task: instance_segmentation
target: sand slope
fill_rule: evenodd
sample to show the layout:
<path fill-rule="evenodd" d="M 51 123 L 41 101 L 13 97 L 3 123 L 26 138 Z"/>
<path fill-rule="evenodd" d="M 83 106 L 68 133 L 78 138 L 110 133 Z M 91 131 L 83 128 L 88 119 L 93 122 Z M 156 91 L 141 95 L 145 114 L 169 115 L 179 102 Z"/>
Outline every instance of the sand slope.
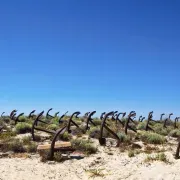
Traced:
<path fill-rule="evenodd" d="M 180 180 L 180 160 L 175 160 L 173 157 L 172 152 L 165 152 L 169 159 L 172 164 L 167 164 L 163 162 L 157 162 L 157 161 L 150 163 L 144 163 L 144 160 L 147 155 L 143 153 L 139 154 L 134 157 L 130 158 L 128 157 L 127 153 L 120 153 L 118 149 L 114 148 L 100 147 L 98 153 L 89 157 L 79 160 L 68 160 L 62 163 L 54 163 L 56 162 L 44 163 L 40 162 L 40 158 L 36 155 L 26 159 L 20 158 L 0 158 L 0 180 L 51 180 L 49 179 L 58 180 L 84 180 L 93 179 L 102 180 L 100 179 L 109 180 L 119 180 L 123 179 L 134 180 Z M 105 175 L 102 177 L 90 177 L 91 173 L 87 172 L 91 169 L 102 169 L 101 172 Z"/>

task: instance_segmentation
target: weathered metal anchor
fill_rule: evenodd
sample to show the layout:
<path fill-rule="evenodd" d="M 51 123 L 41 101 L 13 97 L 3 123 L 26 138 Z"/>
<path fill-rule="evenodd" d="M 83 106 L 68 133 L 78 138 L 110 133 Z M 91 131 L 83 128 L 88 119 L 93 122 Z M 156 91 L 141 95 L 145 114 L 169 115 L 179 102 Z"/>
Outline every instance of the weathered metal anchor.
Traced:
<path fill-rule="evenodd" d="M 10 114 L 11 121 L 12 120 L 14 120 L 14 116 L 16 115 L 14 115 L 17 111 L 18 110 L 13 110 Z"/>
<path fill-rule="evenodd" d="M 151 121 L 157 122 L 153 120 L 152 121 L 153 114 L 152 116 L 153 112 L 152 110 L 150 113 L 149 111 L 148 119 L 146 124 L 145 129 L 147 132 L 149 130 L 154 131 L 149 125 Z"/>
<path fill-rule="evenodd" d="M 51 108 L 47 111 L 46 116 L 47 119 L 52 118 L 50 119 L 55 118 L 53 116 L 49 114 L 50 110 L 51 112 L 53 108 Z"/>
<path fill-rule="evenodd" d="M 94 111 L 90 113 L 89 114 L 87 118 L 86 129 L 86 130 L 90 129 L 89 124 L 89 122 L 95 126 L 97 125 L 93 123 L 95 122 L 91 121 L 93 120 L 92 117 L 96 112 L 97 111 Z"/>
<path fill-rule="evenodd" d="M 173 114 L 174 113 L 170 113 L 168 119 L 167 117 L 164 121 L 163 128 L 167 128 L 167 126 L 166 125 L 168 120 L 170 120 L 170 118 Z"/>
<path fill-rule="evenodd" d="M 72 120 L 74 115 L 77 119 L 78 117 L 78 115 L 81 114 L 78 110 L 77 112 L 74 112 L 70 117 L 68 123 L 67 129 L 68 133 L 71 133 L 72 132 L 70 128 L 71 128 L 71 124 L 75 125 L 78 129 L 80 127 Z"/>
<path fill-rule="evenodd" d="M 136 115 L 135 111 L 131 111 L 129 114 L 125 124 L 125 133 L 127 136 L 127 130 L 129 129 L 135 132 L 138 132 L 130 126 L 129 123 L 132 122 L 134 123 L 133 119 L 132 119 L 135 115 L 136 117 Z"/>
<path fill-rule="evenodd" d="M 180 155 L 179 157 L 180 147 L 180 135 L 177 139 L 178 142 L 176 151 L 175 155 L 175 159 L 179 159 Z"/>
<path fill-rule="evenodd" d="M 101 120 L 103 120 L 104 116 L 106 113 L 107 112 L 103 112 L 100 117 Z"/>
<path fill-rule="evenodd" d="M 50 130 L 39 128 L 41 127 L 37 127 L 39 121 L 40 122 L 46 124 L 50 124 L 41 120 L 40 119 L 44 112 L 43 110 L 36 118 L 34 121 L 32 125 L 32 129 L 31 132 L 33 141 L 35 141 L 34 129 L 35 130 L 37 130 L 52 134 L 55 134 L 57 132 L 55 131 Z"/>
<path fill-rule="evenodd" d="M 112 120 L 116 120 L 116 118 L 118 111 L 114 111 L 114 113 L 112 117 Z"/>
<path fill-rule="evenodd" d="M 29 119 L 34 117 L 35 116 L 34 113 L 36 110 L 33 110 L 33 112 L 32 110 L 28 116 Z"/>
<path fill-rule="evenodd" d="M 24 113 L 20 113 L 15 119 L 15 124 L 16 126 L 17 122 L 20 122 L 19 118 L 24 115 Z"/>
<path fill-rule="evenodd" d="M 4 118 L 3 114 L 5 114 L 5 113 L 4 111 L 1 115 L 1 118 Z"/>
<path fill-rule="evenodd" d="M 106 138 L 103 137 L 103 130 L 104 128 L 109 132 L 119 141 L 120 141 L 120 139 L 117 135 L 117 134 L 112 131 L 107 125 L 106 121 L 109 116 L 113 116 L 114 115 L 114 111 L 110 112 L 106 114 L 105 115 L 102 121 L 100 130 L 100 134 L 99 141 L 100 145 L 105 145 L 106 143 Z"/>
<path fill-rule="evenodd" d="M 68 114 L 68 111 L 61 116 L 60 117 L 58 121 L 59 123 L 60 124 L 64 122 L 63 117 L 66 116 L 67 112 Z"/>
<path fill-rule="evenodd" d="M 125 117 L 126 113 L 125 111 L 124 113 L 120 112 L 122 113 L 117 114 L 116 119 L 116 125 L 118 121 L 124 128 L 124 123 L 125 122 L 121 121 L 121 119 Z M 119 120 L 119 116 L 122 114 L 122 118 L 120 119 Z"/>
<path fill-rule="evenodd" d="M 177 125 L 177 123 L 180 118 L 180 117 L 176 117 L 174 121 L 174 129 L 178 128 Z"/>

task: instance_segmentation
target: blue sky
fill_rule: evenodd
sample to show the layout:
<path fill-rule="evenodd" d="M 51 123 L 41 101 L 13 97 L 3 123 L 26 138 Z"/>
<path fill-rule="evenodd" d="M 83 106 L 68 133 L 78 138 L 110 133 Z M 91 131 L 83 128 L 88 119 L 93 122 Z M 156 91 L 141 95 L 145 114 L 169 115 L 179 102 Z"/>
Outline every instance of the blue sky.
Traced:
<path fill-rule="evenodd" d="M 160 113 L 167 113 L 174 112 L 173 118 L 180 115 L 180 86 L 179 82 L 180 72 L 179 68 L 180 62 L 180 26 L 179 22 L 180 16 L 180 2 L 176 1 L 166 1 L 159 0 L 155 1 L 133 0 L 128 0 L 124 1 L 118 0 L 81 0 L 77 1 L 71 0 L 55 0 L 51 1 L 43 0 L 8 0 L 0 2 L 0 20 L 1 24 L 0 33 L 0 77 L 1 81 L 0 96 L 0 110 L 8 113 L 15 108 L 22 112 L 28 113 L 35 108 L 39 112 L 52 107 L 54 112 L 59 111 L 62 113 L 68 110 L 71 112 L 78 110 L 82 112 L 97 110 L 98 114 L 104 111 L 118 110 L 119 111 L 128 111 L 135 110 L 138 115 L 143 114 L 145 117 L 149 111 L 154 110 L 154 116 L 159 119 Z"/>

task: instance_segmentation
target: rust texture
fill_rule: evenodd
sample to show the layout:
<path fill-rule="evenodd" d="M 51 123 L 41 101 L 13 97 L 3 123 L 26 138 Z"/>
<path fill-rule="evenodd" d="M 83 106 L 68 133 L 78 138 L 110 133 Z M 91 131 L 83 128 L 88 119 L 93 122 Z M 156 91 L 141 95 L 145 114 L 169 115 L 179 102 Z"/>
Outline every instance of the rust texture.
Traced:
<path fill-rule="evenodd" d="M 95 126 L 96 126 L 93 121 L 92 116 L 97 112 L 95 111 L 94 111 L 90 113 L 89 114 L 87 118 L 86 129 L 86 130 L 90 129 L 89 124 L 90 123 Z"/>
<path fill-rule="evenodd" d="M 50 110 L 51 112 L 53 108 L 51 108 L 47 111 L 46 116 L 46 118 L 49 119 L 55 118 L 53 116 L 49 114 Z"/>
<path fill-rule="evenodd" d="M 72 120 L 75 115 L 75 118 L 78 118 L 78 115 L 81 113 L 78 111 L 76 112 L 74 112 L 70 117 L 68 121 L 68 124 L 67 129 L 68 133 L 71 133 L 71 129 L 69 128 L 71 128 L 71 124 L 75 125 L 78 129 L 80 127 Z"/>
<path fill-rule="evenodd" d="M 33 112 L 32 110 L 28 116 L 28 118 L 33 118 L 35 115 L 34 114 L 36 110 L 33 110 Z"/>
<path fill-rule="evenodd" d="M 21 121 L 18 119 L 25 114 L 24 113 L 20 113 L 15 119 L 15 124 L 16 124 Z"/>
<path fill-rule="evenodd" d="M 100 145 L 105 145 L 106 143 L 106 138 L 103 137 L 103 132 L 104 128 L 109 132 L 119 141 L 120 139 L 115 132 L 112 131 L 107 125 L 106 120 L 107 120 L 109 116 L 113 116 L 114 115 L 114 111 L 112 111 L 106 114 L 105 115 L 102 121 L 100 129 L 100 134 L 99 141 Z"/>
<path fill-rule="evenodd" d="M 122 113 L 122 112 L 118 114 L 117 113 L 116 120 L 116 125 L 118 121 L 124 128 L 125 123 L 124 125 L 124 122 L 121 120 L 125 117 L 126 113 L 127 112 Z M 119 116 L 122 115 L 121 119 L 119 119 Z"/>
<path fill-rule="evenodd" d="M 127 134 L 128 129 L 133 130 L 131 131 L 138 132 L 136 130 L 132 128 L 129 124 L 130 124 L 130 122 L 134 123 L 133 119 L 132 119 L 135 115 L 136 117 L 136 115 L 135 111 L 131 111 L 129 114 L 127 120 L 126 118 L 125 127 L 125 132 L 126 136 Z"/>
<path fill-rule="evenodd" d="M 168 118 L 165 119 L 163 125 L 164 128 L 167 128 L 167 121 L 168 121 L 172 120 L 170 118 L 173 114 L 174 113 L 170 113 L 168 117 Z"/>
<path fill-rule="evenodd" d="M 149 126 L 151 121 L 154 121 L 152 118 L 153 117 L 152 113 L 153 115 L 153 111 L 151 111 L 150 113 L 149 111 L 148 119 L 146 124 L 145 129 L 147 132 L 148 130 L 155 131 Z M 156 122 L 157 121 L 155 121 L 155 122 Z"/>
<path fill-rule="evenodd" d="M 10 113 L 10 117 L 13 121 L 13 115 L 18 111 L 16 109 L 14 110 Z"/>
<path fill-rule="evenodd" d="M 104 116 L 106 113 L 107 112 L 103 112 L 100 117 L 101 120 L 103 120 Z"/>
<path fill-rule="evenodd" d="M 65 117 L 68 112 L 68 111 L 61 116 L 60 117 L 58 121 L 59 123 L 60 124 L 64 122 L 63 118 Z"/>

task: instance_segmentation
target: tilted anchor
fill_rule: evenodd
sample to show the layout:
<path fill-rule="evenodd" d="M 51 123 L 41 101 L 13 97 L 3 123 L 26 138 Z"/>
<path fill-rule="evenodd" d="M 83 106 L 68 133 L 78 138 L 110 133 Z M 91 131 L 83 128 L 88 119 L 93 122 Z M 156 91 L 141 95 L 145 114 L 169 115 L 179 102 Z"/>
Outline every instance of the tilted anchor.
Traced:
<path fill-rule="evenodd" d="M 15 124 L 17 124 L 17 122 L 20 122 L 19 117 L 23 116 L 24 114 L 25 113 L 20 113 L 15 119 Z"/>
<path fill-rule="evenodd" d="M 170 113 L 168 119 L 167 117 L 164 121 L 163 128 L 167 128 L 167 126 L 166 125 L 168 120 L 170 120 L 170 118 L 173 114 L 174 113 Z"/>
<path fill-rule="evenodd" d="M 129 129 L 135 132 L 138 132 L 136 130 L 132 128 L 129 124 L 131 122 L 135 123 L 132 118 L 132 117 L 136 116 L 136 115 L 135 111 L 131 111 L 129 114 L 127 119 L 125 123 L 125 133 L 127 136 L 127 130 Z"/>
<path fill-rule="evenodd" d="M 139 117 L 138 121 L 141 122 L 142 116 L 143 115 L 139 116 Z"/>
<path fill-rule="evenodd" d="M 60 117 L 58 121 L 59 123 L 60 124 L 64 122 L 63 117 L 69 112 L 67 111 L 66 113 L 61 116 Z"/>
<path fill-rule="evenodd" d="M 81 114 L 78 110 L 77 112 L 74 112 L 70 117 L 68 123 L 67 129 L 68 133 L 71 133 L 72 132 L 70 128 L 71 128 L 71 124 L 74 124 L 78 129 L 79 127 L 79 125 L 78 125 L 72 120 L 74 115 L 77 119 L 78 117 L 78 115 Z"/>
<path fill-rule="evenodd" d="M 93 123 L 95 122 L 91 121 L 93 120 L 92 117 L 96 112 L 97 111 L 94 111 L 90 113 L 89 114 L 87 118 L 86 129 L 86 130 L 90 129 L 89 124 L 89 122 L 95 126 L 97 125 Z"/>
<path fill-rule="evenodd" d="M 103 120 L 104 116 L 106 113 L 107 112 L 103 112 L 100 117 L 101 120 Z"/>
<path fill-rule="evenodd" d="M 117 114 L 116 119 L 116 125 L 118 121 L 124 128 L 124 124 L 121 120 L 121 119 L 125 117 L 126 113 L 125 111 L 124 113 L 120 112 L 122 113 Z M 119 116 L 122 114 L 122 118 L 120 119 L 119 120 Z"/>
<path fill-rule="evenodd" d="M 149 130 L 154 131 L 149 125 L 149 124 L 151 121 L 157 122 L 153 120 L 152 120 L 153 114 L 152 116 L 153 112 L 152 110 L 150 113 L 149 111 L 148 119 L 146 124 L 145 129 L 147 132 Z"/>
<path fill-rule="evenodd" d="M 51 108 L 47 111 L 46 116 L 47 120 L 49 118 L 55 118 L 53 116 L 49 114 L 50 110 L 51 112 L 53 108 Z"/>
<path fill-rule="evenodd" d="M 1 118 L 4 118 L 3 114 L 5 114 L 5 113 L 4 111 L 1 115 Z"/>
<path fill-rule="evenodd" d="M 36 110 L 32 110 L 34 111 L 31 111 L 28 117 L 29 119 L 34 117 L 35 116 L 34 113 Z"/>
<path fill-rule="evenodd" d="M 112 117 L 112 120 L 116 120 L 116 118 L 118 111 L 114 111 L 114 113 Z"/>
<path fill-rule="evenodd" d="M 90 112 L 86 112 L 84 115 L 84 117 L 88 117 L 88 116 Z"/>
<path fill-rule="evenodd" d="M 104 128 L 108 131 L 119 141 L 120 141 L 120 139 L 115 132 L 112 131 L 107 125 L 106 120 L 107 120 L 109 116 L 113 116 L 114 115 L 114 111 L 112 111 L 106 114 L 105 115 L 102 121 L 100 130 L 100 134 L 99 141 L 100 145 L 105 145 L 106 143 L 106 138 L 103 137 L 103 130 Z"/>
<path fill-rule="evenodd" d="M 13 118 L 15 113 L 18 111 L 16 109 L 14 110 L 10 113 L 10 117 L 13 121 L 14 119 Z"/>
<path fill-rule="evenodd" d="M 177 123 L 180 118 L 180 117 L 176 117 L 174 121 L 174 129 L 178 128 L 177 125 Z"/>

